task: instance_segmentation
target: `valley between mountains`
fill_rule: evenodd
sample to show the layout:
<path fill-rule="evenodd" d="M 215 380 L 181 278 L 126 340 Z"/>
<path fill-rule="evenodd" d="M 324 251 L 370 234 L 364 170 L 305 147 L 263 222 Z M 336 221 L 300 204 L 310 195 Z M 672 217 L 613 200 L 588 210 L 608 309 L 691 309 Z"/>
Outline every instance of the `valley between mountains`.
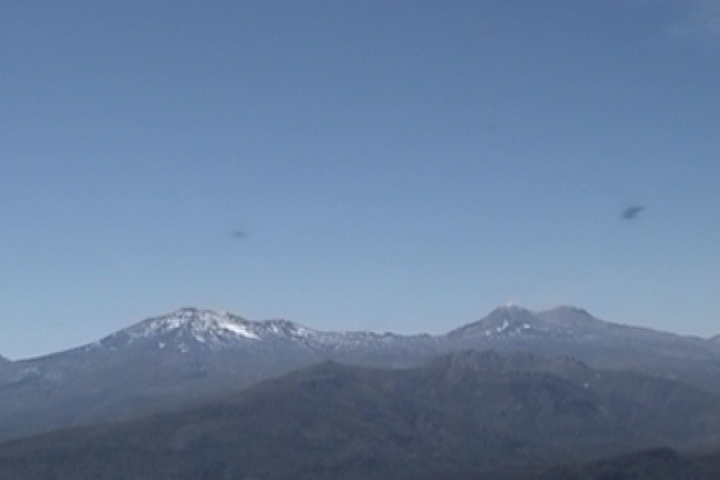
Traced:
<path fill-rule="evenodd" d="M 662 453 L 631 459 L 688 463 L 710 476 L 714 463 L 689 457 L 720 449 L 720 342 L 605 322 L 571 306 L 536 313 L 517 307 L 502 307 L 482 319 L 442 335 L 401 335 L 364 332 L 321 332 L 286 320 L 250 321 L 231 314 L 188 308 L 143 321 L 81 348 L 33 359 L 0 362 L 0 465 L 0 479 L 155 479 L 514 478 L 584 475 L 611 457 L 646 450 Z"/>

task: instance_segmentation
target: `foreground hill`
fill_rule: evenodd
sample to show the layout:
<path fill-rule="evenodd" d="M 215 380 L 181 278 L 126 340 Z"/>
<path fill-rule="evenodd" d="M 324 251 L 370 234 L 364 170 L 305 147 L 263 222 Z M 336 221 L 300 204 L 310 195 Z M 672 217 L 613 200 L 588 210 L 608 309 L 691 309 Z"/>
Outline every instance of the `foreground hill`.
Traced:
<path fill-rule="evenodd" d="M 429 475 L 481 475 L 575 461 L 597 459 L 653 447 L 668 446 L 679 449 L 720 448 L 720 397 L 678 382 L 637 373 L 596 370 L 568 357 L 544 359 L 527 354 L 500 355 L 494 352 L 469 351 L 438 358 L 424 366 L 405 370 L 350 366 L 326 362 L 199 405 L 191 409 L 118 424 L 65 430 L 10 442 L 0 446 L 0 479 L 54 480 L 103 479 L 163 480 L 176 479 L 296 479 L 300 480 L 382 478 Z"/>
<path fill-rule="evenodd" d="M 437 475 L 425 475 L 388 478 L 384 480 L 717 480 L 720 476 L 720 451 L 713 454 L 681 454 L 667 447 L 662 447 L 628 454 L 583 464 L 577 463 L 545 468 L 512 469 L 504 472 L 476 473 L 464 473 Z"/>
<path fill-rule="evenodd" d="M 683 455 L 669 448 L 658 448 L 608 459 L 581 466 L 571 466 L 557 467 L 526 480 L 717 480 L 720 476 L 720 453 L 709 455 Z"/>
<path fill-rule="evenodd" d="M 442 335 L 401 335 L 366 332 L 320 332 L 287 320 L 251 321 L 231 314 L 188 308 L 140 322 L 94 343 L 72 350 L 34 359 L 0 363 L 0 440 L 68 426 L 123 419 L 187 405 L 198 400 L 252 385 L 325 360 L 355 365 L 402 368 L 421 365 L 436 356 L 466 349 L 492 349 L 502 352 L 525 351 L 543 356 L 566 355 L 575 357 L 595 368 L 627 369 L 671 379 L 680 379 L 701 388 L 720 394 L 720 342 L 620 325 L 596 319 L 583 310 L 570 307 L 561 307 L 543 312 L 533 312 L 517 307 L 498 308 L 483 319 Z"/>

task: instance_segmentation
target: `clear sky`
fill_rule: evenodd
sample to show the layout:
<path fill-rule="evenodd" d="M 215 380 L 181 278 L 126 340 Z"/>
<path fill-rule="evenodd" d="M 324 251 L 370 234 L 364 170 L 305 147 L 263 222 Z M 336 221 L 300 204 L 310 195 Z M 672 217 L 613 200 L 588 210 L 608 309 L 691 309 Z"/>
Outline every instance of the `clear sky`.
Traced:
<path fill-rule="evenodd" d="M 369 1 L 3 0 L 0 4 L 0 354 L 13 358 L 36 356 L 89 342 L 142 319 L 188 305 L 230 311 L 251 319 L 286 318 L 320 329 L 441 333 L 479 318 L 508 301 L 537 311 L 566 303 L 584 308 L 602 319 L 703 336 L 720 333 L 720 0 Z M 635 205 L 647 207 L 631 220 L 621 219 L 622 209 Z"/>

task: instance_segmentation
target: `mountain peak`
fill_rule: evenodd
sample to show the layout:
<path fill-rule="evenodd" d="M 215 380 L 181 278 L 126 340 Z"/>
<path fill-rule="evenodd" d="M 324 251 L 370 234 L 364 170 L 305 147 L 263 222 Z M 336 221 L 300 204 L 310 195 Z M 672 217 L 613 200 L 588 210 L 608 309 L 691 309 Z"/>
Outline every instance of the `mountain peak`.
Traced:
<path fill-rule="evenodd" d="M 513 305 L 499 307 L 490 312 L 486 317 L 478 321 L 463 326 L 449 333 L 448 335 L 470 334 L 489 337 L 500 334 L 505 334 L 530 329 L 537 323 L 538 319 L 535 314 L 524 308 Z"/>
<path fill-rule="evenodd" d="M 251 339 L 258 339 L 257 335 L 250 330 L 252 322 L 241 317 L 229 313 L 191 307 L 185 307 L 166 315 L 147 320 L 127 329 L 143 335 L 180 329 L 180 328 L 189 329 L 195 336 L 204 335 L 209 332 L 224 332 Z"/>
<path fill-rule="evenodd" d="M 166 343 L 165 338 L 174 336 L 179 342 L 179 348 L 183 351 L 188 341 L 212 346 L 232 340 L 258 340 L 259 338 L 253 327 L 256 323 L 226 312 L 220 312 L 192 307 L 184 307 L 168 314 L 147 319 L 115 333 L 101 340 L 101 344 L 112 347 L 125 346 L 144 339 L 160 340 L 158 344 L 162 349 Z"/>
<path fill-rule="evenodd" d="M 588 328 L 596 328 L 608 324 L 593 317 L 586 310 L 570 306 L 561 306 L 550 310 L 535 312 L 513 305 L 508 305 L 494 309 L 484 319 L 471 323 L 453 331 L 448 335 L 463 335 L 480 336 L 490 338 L 502 336 L 525 334 L 548 334 L 553 333 L 565 335 L 571 334 L 577 329 L 584 330 Z"/>
<path fill-rule="evenodd" d="M 572 306 L 559 306 L 552 309 L 537 313 L 542 317 L 575 322 L 580 321 L 599 321 L 584 309 Z"/>
<path fill-rule="evenodd" d="M 503 306 L 496 308 L 488 314 L 487 318 L 495 317 L 502 318 L 514 318 L 525 317 L 532 314 L 532 312 L 525 308 L 511 304 Z"/>
<path fill-rule="evenodd" d="M 338 340 L 337 335 L 332 333 L 325 334 L 288 320 L 279 319 L 260 321 L 252 321 L 224 311 L 217 311 L 192 307 L 184 307 L 167 314 L 149 318 L 110 335 L 101 340 L 99 344 L 111 349 L 116 349 L 138 343 L 150 343 L 161 349 L 177 350 L 183 353 L 198 348 L 202 350 L 245 346 L 265 340 L 290 340 L 304 344 Z"/>

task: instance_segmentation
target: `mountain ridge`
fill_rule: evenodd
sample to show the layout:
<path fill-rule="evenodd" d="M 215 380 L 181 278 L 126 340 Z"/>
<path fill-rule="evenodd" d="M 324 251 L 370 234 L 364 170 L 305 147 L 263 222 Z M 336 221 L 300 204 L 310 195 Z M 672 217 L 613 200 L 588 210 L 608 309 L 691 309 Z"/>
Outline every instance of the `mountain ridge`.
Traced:
<path fill-rule="evenodd" d="M 595 318 L 583 309 L 563 307 L 536 313 L 517 306 L 496 308 L 485 317 L 440 335 L 406 335 L 366 332 L 323 332 L 286 320 L 252 321 L 230 313 L 187 307 L 165 315 L 148 318 L 87 345 L 41 357 L 0 363 L 0 439 L 74 425 L 122 419 L 183 405 L 227 391 L 234 391 L 328 359 L 340 363 L 388 368 L 412 368 L 423 364 L 433 357 L 464 350 L 494 350 L 507 353 L 522 351 L 541 356 L 565 356 L 574 358 L 593 368 L 630 369 L 664 378 L 679 379 L 697 387 L 720 394 L 720 342 L 610 323 Z"/>
<path fill-rule="evenodd" d="M 720 443 L 720 398 L 679 382 L 631 372 L 598 370 L 566 357 L 544 358 L 525 353 L 503 354 L 493 351 L 463 351 L 435 358 L 421 367 L 398 369 L 348 365 L 328 360 L 234 393 L 228 393 L 183 410 L 115 424 L 81 427 L 0 444 L 0 479 L 59 480 L 82 478 L 108 479 L 141 478 L 147 480 L 237 478 L 318 480 L 322 479 L 397 478 L 415 475 L 470 473 L 547 465 L 573 461 L 587 461 L 647 448 L 716 448 Z"/>
<path fill-rule="evenodd" d="M 258 340 L 258 332 L 278 334 L 281 330 L 298 338 L 305 337 L 329 340 L 342 336 L 384 338 L 390 337 L 410 339 L 419 338 L 438 338 L 468 334 L 490 336 L 498 334 L 512 334 L 523 330 L 527 333 L 539 333 L 552 330 L 558 334 L 558 328 L 568 328 L 592 325 L 606 330 L 624 329 L 691 340 L 720 342 L 720 334 L 706 339 L 700 336 L 682 334 L 645 327 L 606 321 L 596 318 L 584 309 L 567 305 L 561 305 L 548 310 L 533 311 L 514 305 L 496 307 L 485 317 L 440 334 L 417 333 L 403 334 L 388 332 L 381 333 L 360 330 L 340 331 L 329 331 L 319 330 L 287 319 L 250 320 L 230 312 L 194 307 L 183 307 L 169 313 L 147 318 L 104 336 L 98 340 L 67 349 L 26 358 L 12 359 L 0 356 L 0 362 L 26 362 L 76 351 L 83 351 L 103 346 L 114 348 L 125 339 L 129 343 L 136 338 L 146 336 L 150 333 L 166 333 L 173 330 L 192 329 L 195 340 L 204 343 L 211 339 L 216 341 L 232 337 Z M 202 334 L 208 335 L 215 338 L 202 338 Z M 578 316 L 585 321 L 578 322 Z"/>

